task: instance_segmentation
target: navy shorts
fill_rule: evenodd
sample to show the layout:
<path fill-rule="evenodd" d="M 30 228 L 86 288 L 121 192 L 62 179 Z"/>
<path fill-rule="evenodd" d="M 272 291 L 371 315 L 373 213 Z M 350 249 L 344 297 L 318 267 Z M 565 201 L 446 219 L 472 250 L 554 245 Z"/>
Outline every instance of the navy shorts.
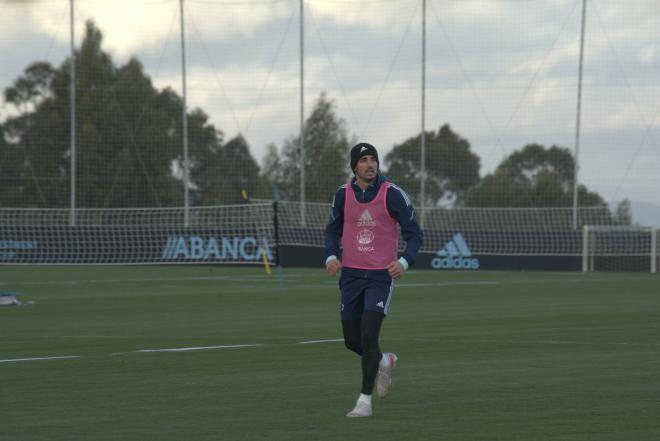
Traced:
<path fill-rule="evenodd" d="M 341 320 L 358 320 L 362 318 L 363 313 L 367 310 L 379 312 L 387 315 L 393 291 L 394 283 L 393 278 L 388 281 L 361 277 L 354 277 L 342 275 L 339 282 L 341 293 Z"/>

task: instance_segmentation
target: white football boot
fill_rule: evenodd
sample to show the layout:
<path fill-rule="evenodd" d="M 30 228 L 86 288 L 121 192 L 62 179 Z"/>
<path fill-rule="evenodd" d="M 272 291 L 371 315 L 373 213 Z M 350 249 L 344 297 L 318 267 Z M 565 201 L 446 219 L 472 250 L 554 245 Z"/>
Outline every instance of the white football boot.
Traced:
<path fill-rule="evenodd" d="M 372 415 L 372 407 L 370 403 L 360 400 L 358 400 L 354 409 L 347 413 L 346 417 L 368 417 Z"/>
<path fill-rule="evenodd" d="M 392 381 L 392 371 L 396 365 L 398 358 L 394 353 L 383 353 L 384 364 L 382 359 L 378 371 L 376 381 L 376 388 L 379 397 L 384 398 L 389 392 Z"/>

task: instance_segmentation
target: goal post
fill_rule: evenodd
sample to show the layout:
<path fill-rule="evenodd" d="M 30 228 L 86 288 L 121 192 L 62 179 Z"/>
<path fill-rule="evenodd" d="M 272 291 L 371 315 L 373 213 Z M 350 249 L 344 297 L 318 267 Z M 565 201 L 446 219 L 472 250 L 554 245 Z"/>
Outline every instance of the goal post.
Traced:
<path fill-rule="evenodd" d="M 607 271 L 637 271 L 657 273 L 660 248 L 659 244 L 660 238 L 657 227 L 622 225 L 617 226 L 609 225 L 584 225 L 582 239 L 582 272 Z"/>

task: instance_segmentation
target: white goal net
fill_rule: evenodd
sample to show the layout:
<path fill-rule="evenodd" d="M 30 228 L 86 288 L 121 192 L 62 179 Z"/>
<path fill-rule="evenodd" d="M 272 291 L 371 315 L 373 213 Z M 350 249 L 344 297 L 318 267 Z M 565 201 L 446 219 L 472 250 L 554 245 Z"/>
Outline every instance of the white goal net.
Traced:
<path fill-rule="evenodd" d="M 0 264 L 140 264 L 185 263 L 278 264 L 281 247 L 323 248 L 325 227 L 330 213 L 330 204 L 283 201 L 255 200 L 243 204 L 192 208 L 186 212 L 183 208 L 99 209 L 79 209 L 73 213 L 66 209 L 16 209 L 0 208 Z M 579 209 L 577 230 L 572 227 L 573 213 L 570 208 L 464 208 L 460 209 L 428 209 L 417 215 L 421 223 L 423 218 L 424 241 L 420 251 L 442 257 L 469 256 L 518 256 L 522 258 L 544 256 L 574 259 L 578 266 L 581 257 L 585 271 L 647 271 L 657 268 L 658 233 L 655 229 L 637 227 L 604 225 L 613 220 L 606 208 Z M 453 251 L 452 244 L 465 244 Z"/>
<path fill-rule="evenodd" d="M 658 272 L 658 259 L 660 240 L 657 227 L 585 225 L 583 229 L 583 239 L 582 268 L 583 272 L 602 271 L 627 271 Z"/>
<path fill-rule="evenodd" d="M 275 243 L 272 203 L 260 203 L 197 208 L 190 208 L 187 213 L 181 208 L 149 209 L 77 209 L 73 221 L 71 211 L 64 209 L 0 209 L 0 263 L 95 264 L 204 263 L 258 263 L 264 260 L 275 262 L 277 257 L 273 248 Z"/>
<path fill-rule="evenodd" d="M 424 238 L 421 251 L 434 253 L 446 246 L 447 238 L 459 234 L 470 237 L 469 244 L 471 253 L 483 255 L 558 256 L 573 256 L 579 258 L 582 254 L 582 229 L 575 230 L 572 226 L 574 214 L 572 208 L 462 208 L 454 209 L 434 208 L 417 212 L 418 222 L 423 222 Z M 330 211 L 329 204 L 313 203 L 305 204 L 304 223 L 302 220 L 301 203 L 285 201 L 279 203 L 280 235 L 281 244 L 289 245 L 324 246 L 324 231 Z M 581 208 L 578 212 L 578 225 L 595 223 L 604 224 L 613 221 L 607 208 Z M 400 250 L 405 245 L 401 241 Z"/>

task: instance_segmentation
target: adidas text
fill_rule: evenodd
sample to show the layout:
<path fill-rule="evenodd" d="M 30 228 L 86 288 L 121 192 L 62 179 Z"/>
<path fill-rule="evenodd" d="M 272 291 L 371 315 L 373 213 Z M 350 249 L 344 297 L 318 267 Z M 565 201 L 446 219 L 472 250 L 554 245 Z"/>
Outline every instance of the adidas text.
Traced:
<path fill-rule="evenodd" d="M 453 257 L 446 257 L 442 258 L 438 257 L 434 257 L 431 262 L 432 268 L 437 269 L 462 269 L 475 270 L 479 268 L 479 260 L 475 258 Z"/>

